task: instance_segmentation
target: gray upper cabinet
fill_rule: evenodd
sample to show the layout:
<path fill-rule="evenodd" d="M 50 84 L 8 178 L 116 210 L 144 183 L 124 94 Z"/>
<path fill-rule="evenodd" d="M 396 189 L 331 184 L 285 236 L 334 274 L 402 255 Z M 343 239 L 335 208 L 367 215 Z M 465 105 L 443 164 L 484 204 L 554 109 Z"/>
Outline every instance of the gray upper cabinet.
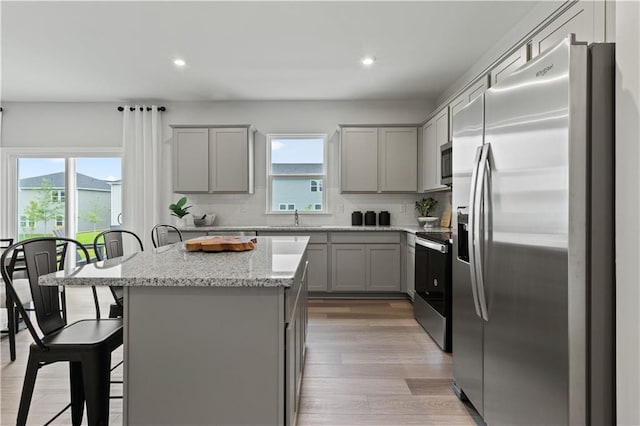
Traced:
<path fill-rule="evenodd" d="M 380 172 L 380 190 L 384 192 L 416 192 L 417 188 L 417 128 L 409 128 L 391 127 L 391 128 L 379 128 Z"/>
<path fill-rule="evenodd" d="M 208 154 L 209 146 L 207 129 L 174 129 L 173 138 L 174 142 L 173 151 L 173 161 L 174 167 L 173 171 L 174 183 L 173 188 L 175 192 L 208 192 L 209 188 L 209 165 Z"/>
<path fill-rule="evenodd" d="M 341 192 L 416 192 L 418 178 L 416 157 L 418 148 L 417 133 L 417 127 L 341 127 L 340 167 L 341 173 Z"/>
<path fill-rule="evenodd" d="M 250 180 L 250 147 L 247 128 L 213 128 L 209 130 L 209 153 L 210 175 L 210 192 L 234 192 L 238 193 L 247 192 L 252 192 L 249 187 Z"/>
<path fill-rule="evenodd" d="M 341 190 L 344 192 L 376 192 L 378 189 L 378 132 L 377 128 L 343 128 L 341 131 L 341 155 L 340 159 L 341 169 Z"/>
<path fill-rule="evenodd" d="M 422 128 L 422 139 L 420 145 L 420 153 L 421 175 L 419 191 L 423 192 L 433 189 L 437 187 L 436 170 L 435 160 L 436 156 L 436 149 L 435 128 L 434 119 L 430 119 Z"/>
<path fill-rule="evenodd" d="M 442 189 L 447 187 L 440 184 L 441 170 L 441 158 L 440 147 L 449 142 L 449 108 L 445 107 L 423 126 L 420 151 L 421 173 L 420 186 L 419 190 L 422 192 Z"/>
<path fill-rule="evenodd" d="M 532 51 L 532 58 L 538 55 L 542 52 L 556 45 L 570 33 L 576 34 L 576 41 L 595 42 L 604 41 L 605 37 L 604 15 L 605 1 L 579 1 L 572 4 L 569 8 L 533 37 L 531 41 Z"/>
<path fill-rule="evenodd" d="M 491 86 L 495 85 L 503 78 L 509 75 L 518 68 L 525 64 L 528 60 L 528 49 L 527 45 L 523 45 L 512 54 L 497 64 L 490 72 Z"/>
<path fill-rule="evenodd" d="M 482 94 L 489 88 L 489 80 L 488 76 L 484 76 L 473 84 L 449 104 L 449 140 L 452 140 L 453 122 L 457 113 L 458 112 L 469 104 L 469 103 Z"/>
<path fill-rule="evenodd" d="M 173 126 L 173 166 L 174 180 L 173 191 L 180 193 L 253 193 L 254 171 L 253 132 L 250 126 L 234 127 L 230 128 L 218 126 L 200 126 L 196 127 L 182 126 Z"/>

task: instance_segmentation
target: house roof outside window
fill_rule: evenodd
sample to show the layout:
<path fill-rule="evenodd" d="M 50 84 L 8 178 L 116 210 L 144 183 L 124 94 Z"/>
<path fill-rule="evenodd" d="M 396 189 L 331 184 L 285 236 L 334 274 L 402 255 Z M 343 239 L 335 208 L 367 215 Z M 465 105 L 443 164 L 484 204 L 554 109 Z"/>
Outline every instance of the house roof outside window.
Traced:
<path fill-rule="evenodd" d="M 20 179 L 19 186 L 22 189 L 39 189 L 41 186 L 42 180 L 46 179 L 53 189 L 65 189 L 65 179 L 64 172 L 59 172 L 50 174 Z M 76 185 L 78 189 L 111 192 L 111 186 L 109 182 L 91 177 L 83 174 L 77 173 L 76 178 Z"/>

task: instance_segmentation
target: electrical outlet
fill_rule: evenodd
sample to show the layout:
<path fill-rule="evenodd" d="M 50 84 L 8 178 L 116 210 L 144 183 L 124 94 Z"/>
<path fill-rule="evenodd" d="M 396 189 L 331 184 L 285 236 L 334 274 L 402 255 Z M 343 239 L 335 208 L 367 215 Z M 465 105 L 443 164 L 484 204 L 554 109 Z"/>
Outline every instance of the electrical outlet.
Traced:
<path fill-rule="evenodd" d="M 344 204 L 338 204 L 337 209 L 337 213 L 344 213 Z"/>
<path fill-rule="evenodd" d="M 400 212 L 403 213 L 407 213 L 407 205 L 405 204 L 401 204 Z"/>

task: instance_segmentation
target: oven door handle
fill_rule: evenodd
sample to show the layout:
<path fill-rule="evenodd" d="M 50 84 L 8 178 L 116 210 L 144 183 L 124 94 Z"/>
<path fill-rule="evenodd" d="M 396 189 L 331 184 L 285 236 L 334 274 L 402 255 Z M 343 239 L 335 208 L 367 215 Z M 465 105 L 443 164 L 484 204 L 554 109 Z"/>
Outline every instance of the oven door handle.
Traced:
<path fill-rule="evenodd" d="M 448 251 L 448 245 L 438 243 L 427 240 L 417 237 L 415 240 L 415 244 L 437 251 L 441 253 L 447 253 Z"/>

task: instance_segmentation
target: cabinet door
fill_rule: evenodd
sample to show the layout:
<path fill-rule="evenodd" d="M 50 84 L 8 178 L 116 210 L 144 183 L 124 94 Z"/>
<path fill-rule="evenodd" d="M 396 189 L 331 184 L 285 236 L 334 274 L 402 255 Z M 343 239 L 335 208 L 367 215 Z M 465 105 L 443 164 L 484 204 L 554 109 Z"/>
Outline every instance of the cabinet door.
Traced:
<path fill-rule="evenodd" d="M 453 123 L 455 119 L 455 115 L 472 101 L 485 92 L 489 86 L 489 76 L 484 76 L 461 94 L 453 101 L 449 105 L 450 114 L 449 115 L 449 139 L 452 140 L 453 130 Z"/>
<path fill-rule="evenodd" d="M 591 42 L 604 41 L 604 2 L 581 1 L 579 2 L 574 2 L 573 5 L 532 38 L 532 56 L 534 57 L 538 55 L 542 52 L 556 45 L 571 33 L 575 33 L 577 41 Z"/>
<path fill-rule="evenodd" d="M 204 128 L 190 129 L 179 128 L 174 130 L 173 135 L 173 191 L 181 193 L 196 192 L 207 192 L 209 189 L 209 156 L 208 129 Z"/>
<path fill-rule="evenodd" d="M 378 128 L 341 128 L 341 192 L 377 192 L 378 188 Z"/>
<path fill-rule="evenodd" d="M 420 191 L 423 192 L 432 189 L 437 186 L 436 173 L 436 149 L 435 128 L 434 119 L 432 119 L 423 126 L 421 145 L 421 180 Z"/>
<path fill-rule="evenodd" d="M 406 271 L 407 288 L 407 292 L 412 299 L 415 293 L 415 247 L 407 245 Z"/>
<path fill-rule="evenodd" d="M 209 158 L 210 170 L 209 174 L 210 180 L 210 192 L 249 192 L 249 158 L 248 129 L 244 128 L 213 128 L 209 130 Z"/>
<path fill-rule="evenodd" d="M 384 192 L 416 192 L 417 188 L 417 128 L 379 128 L 379 156 L 380 190 Z"/>
<path fill-rule="evenodd" d="M 331 246 L 332 254 L 332 291 L 362 291 L 366 289 L 366 246 L 361 244 L 334 244 Z"/>
<path fill-rule="evenodd" d="M 493 86 L 499 82 L 503 78 L 509 75 L 518 68 L 525 64 L 528 60 L 527 54 L 528 50 L 527 46 L 523 45 L 521 48 L 495 66 L 490 72 L 491 86 Z"/>
<path fill-rule="evenodd" d="M 436 172 L 435 181 L 430 189 L 437 189 L 446 188 L 446 186 L 440 184 L 441 176 L 441 156 L 440 147 L 449 142 L 449 110 L 447 106 L 434 118 L 435 138 L 435 151 L 432 158 L 434 159 Z"/>
<path fill-rule="evenodd" d="M 401 280 L 400 261 L 400 244 L 373 244 L 366 246 L 367 256 L 367 290 L 376 291 L 400 291 Z"/>
<path fill-rule="evenodd" d="M 308 270 L 308 291 L 318 291 L 325 292 L 329 290 L 328 281 L 328 273 L 327 244 L 310 244 L 307 249 L 307 254 L 309 263 Z"/>

